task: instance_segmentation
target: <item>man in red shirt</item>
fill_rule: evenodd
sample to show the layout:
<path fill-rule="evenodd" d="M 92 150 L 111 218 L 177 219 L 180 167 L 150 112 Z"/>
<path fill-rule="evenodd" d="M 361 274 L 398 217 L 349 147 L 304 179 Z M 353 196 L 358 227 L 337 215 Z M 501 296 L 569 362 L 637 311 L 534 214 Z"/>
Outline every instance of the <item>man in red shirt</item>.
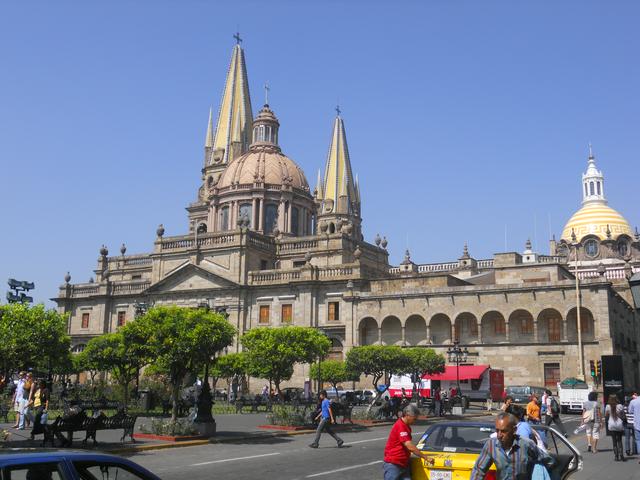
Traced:
<path fill-rule="evenodd" d="M 402 418 L 398 419 L 392 428 L 387 441 L 384 452 L 384 461 L 383 465 L 384 473 L 384 480 L 411 480 L 411 475 L 409 461 L 411 453 L 433 463 L 433 460 L 415 446 L 411 439 L 411 425 L 415 422 L 420 412 L 418 408 L 415 404 L 409 404 L 403 410 L 403 414 Z"/>

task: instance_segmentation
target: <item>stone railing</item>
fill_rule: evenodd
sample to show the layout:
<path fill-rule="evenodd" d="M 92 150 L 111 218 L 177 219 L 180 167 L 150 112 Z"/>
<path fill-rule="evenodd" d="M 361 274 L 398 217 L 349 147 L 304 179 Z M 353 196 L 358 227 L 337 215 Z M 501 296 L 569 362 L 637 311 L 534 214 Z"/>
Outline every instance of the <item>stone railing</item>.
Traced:
<path fill-rule="evenodd" d="M 151 283 L 150 281 L 143 281 L 141 282 L 137 282 L 117 283 L 112 286 L 112 294 L 125 294 L 138 293 L 150 287 Z"/>
<path fill-rule="evenodd" d="M 566 263 L 566 257 L 559 255 L 539 255 L 538 258 L 538 262 L 541 263 Z"/>
<path fill-rule="evenodd" d="M 152 265 L 152 258 L 147 255 L 131 255 L 129 256 L 113 256 L 108 259 L 110 266 L 113 264 L 115 268 L 120 268 L 123 266 L 137 266 Z"/>
<path fill-rule="evenodd" d="M 617 280 L 626 279 L 626 275 L 624 267 L 617 267 L 615 268 L 607 268 L 604 273 L 603 277 L 608 280 Z M 578 269 L 578 279 L 583 280 L 593 278 L 601 278 L 601 276 L 596 269 L 586 269 L 582 270 Z M 633 267 L 631 272 L 636 273 L 640 271 L 640 267 Z M 574 270 L 569 269 L 573 274 Z"/>
<path fill-rule="evenodd" d="M 339 266 L 341 267 L 323 267 L 317 269 L 318 278 L 328 278 L 345 277 L 349 277 L 353 275 L 353 267 L 345 267 Z"/>
<path fill-rule="evenodd" d="M 278 244 L 278 253 L 283 253 L 293 251 L 305 251 L 315 249 L 318 245 L 318 241 L 314 239 L 315 240 L 299 240 L 301 241 L 291 240 L 293 241 L 286 240 Z"/>
<path fill-rule="evenodd" d="M 261 271 L 255 272 L 253 271 L 249 272 L 249 284 L 270 283 L 288 282 L 301 279 L 301 270 L 270 270 L 268 271 Z"/>
<path fill-rule="evenodd" d="M 421 273 L 442 272 L 454 270 L 458 268 L 458 262 L 445 262 L 447 263 L 427 264 L 418 265 L 418 272 Z"/>
<path fill-rule="evenodd" d="M 199 247 L 203 247 L 215 245 L 222 245 L 235 243 L 238 238 L 238 234 L 235 232 L 221 232 L 219 233 L 211 233 L 199 235 L 198 234 L 197 243 Z M 169 237 L 163 240 L 160 245 L 162 251 L 182 249 L 189 249 L 195 247 L 195 235 L 184 235 L 186 236 L 174 237 Z"/>
<path fill-rule="evenodd" d="M 255 285 L 260 284 L 287 283 L 295 281 L 346 279 L 353 278 L 359 275 L 358 268 L 353 266 L 331 266 L 325 267 L 302 268 L 283 270 L 273 270 L 253 271 L 249 272 L 249 284 Z"/>
<path fill-rule="evenodd" d="M 482 260 L 478 260 L 477 263 L 477 268 L 482 269 L 486 269 L 493 268 L 494 266 L 494 260 L 492 259 L 486 259 Z"/>
<path fill-rule="evenodd" d="M 272 238 L 266 237 L 258 236 L 250 232 L 248 239 L 249 245 L 266 250 L 272 250 L 274 247 L 274 243 Z"/>
<path fill-rule="evenodd" d="M 99 291 L 99 284 L 90 284 L 86 285 L 71 285 L 71 297 L 81 297 L 93 295 L 97 294 Z"/>

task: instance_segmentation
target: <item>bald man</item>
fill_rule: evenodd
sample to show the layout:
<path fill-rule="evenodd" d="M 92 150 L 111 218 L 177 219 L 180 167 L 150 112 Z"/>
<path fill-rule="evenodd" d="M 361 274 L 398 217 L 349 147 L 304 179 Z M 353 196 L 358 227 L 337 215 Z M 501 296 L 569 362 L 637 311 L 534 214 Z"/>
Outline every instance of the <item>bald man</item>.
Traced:
<path fill-rule="evenodd" d="M 553 460 L 547 453 L 539 449 L 530 439 L 522 438 L 516 434 L 517 420 L 514 415 L 507 413 L 501 413 L 496 416 L 495 427 L 497 436 L 487 440 L 475 464 L 469 480 L 483 480 L 493 463 L 496 467 L 497 473 L 497 480 L 530 480 L 532 475 L 535 463 L 539 462 L 549 466 Z"/>

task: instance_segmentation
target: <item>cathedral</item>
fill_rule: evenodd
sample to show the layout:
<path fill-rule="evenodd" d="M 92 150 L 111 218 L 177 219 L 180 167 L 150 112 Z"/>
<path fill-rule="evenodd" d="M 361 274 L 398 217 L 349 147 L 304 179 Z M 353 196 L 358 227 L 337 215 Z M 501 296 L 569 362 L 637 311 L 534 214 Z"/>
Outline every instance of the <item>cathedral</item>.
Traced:
<path fill-rule="evenodd" d="M 327 160 L 312 189 L 302 169 L 284 153 L 279 143 L 280 122 L 268 103 L 253 117 L 244 52 L 239 41 L 233 49 L 218 115 L 210 113 L 204 148 L 201 185 L 188 208 L 188 229 L 184 235 L 167 236 L 163 225 L 158 226 L 150 253 L 127 256 L 125 244 L 116 255 L 101 247 L 94 279 L 87 283 L 72 283 L 68 272 L 55 300 L 61 313 L 66 314 L 74 351 L 81 352 L 89 339 L 117 329 L 154 304 L 205 307 L 225 312 L 240 335 L 253 328 L 298 325 L 318 328 L 332 340 L 329 358 L 341 359 L 351 347 L 365 345 L 428 346 L 443 354 L 456 341 L 469 350 L 468 363 L 504 369 L 505 385 L 555 386 L 564 377 L 590 377 L 584 366 L 603 355 L 622 355 L 627 389 L 640 387 L 638 348 L 640 329 L 627 279 L 640 270 L 640 236 L 621 215 L 606 203 L 604 176 L 590 150 L 581 183 L 583 205 L 568 221 L 560 238 L 551 240 L 549 255 L 533 251 L 528 240 L 522 252 L 503 252 L 486 259 L 475 259 L 465 246 L 459 259 L 433 264 L 414 263 L 408 250 L 400 266 L 389 265 L 386 239 L 376 236 L 371 243 L 363 237 L 359 180 L 353 173 L 344 121 L 337 109 Z M 309 374 L 308 365 L 299 365 L 290 384 L 300 387 Z"/>

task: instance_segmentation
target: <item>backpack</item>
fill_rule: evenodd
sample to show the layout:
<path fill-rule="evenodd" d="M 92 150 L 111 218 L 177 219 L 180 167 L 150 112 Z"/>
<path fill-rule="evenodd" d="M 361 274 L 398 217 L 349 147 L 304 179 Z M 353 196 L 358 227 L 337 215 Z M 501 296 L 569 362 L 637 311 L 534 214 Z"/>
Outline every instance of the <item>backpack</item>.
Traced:
<path fill-rule="evenodd" d="M 560 412 L 560 407 L 555 397 L 551 397 L 550 404 L 550 410 L 552 415 L 555 416 L 559 414 Z"/>

